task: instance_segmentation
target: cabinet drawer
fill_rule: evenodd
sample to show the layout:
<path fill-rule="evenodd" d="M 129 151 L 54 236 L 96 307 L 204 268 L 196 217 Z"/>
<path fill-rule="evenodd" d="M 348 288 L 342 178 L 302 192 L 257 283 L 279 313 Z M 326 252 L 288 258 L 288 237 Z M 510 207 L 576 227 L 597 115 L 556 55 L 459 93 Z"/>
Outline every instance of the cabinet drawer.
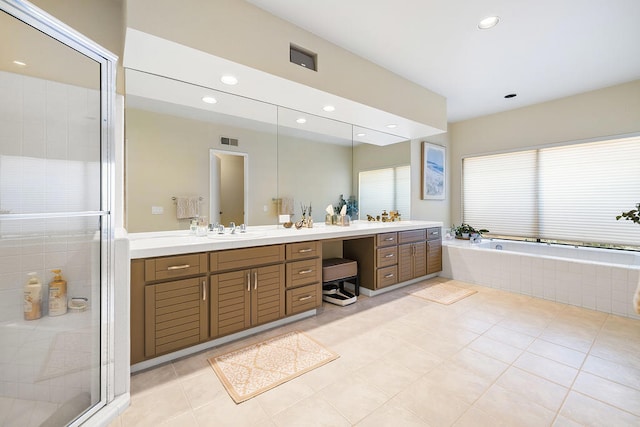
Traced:
<path fill-rule="evenodd" d="M 385 267 L 389 266 L 394 265 L 399 261 L 397 261 L 398 255 L 398 251 L 397 246 L 390 247 L 380 248 L 376 250 L 376 255 L 377 267 Z"/>
<path fill-rule="evenodd" d="M 293 262 L 286 264 L 286 287 L 289 288 L 313 283 L 322 282 L 322 261 L 319 257 L 314 259 Z"/>
<path fill-rule="evenodd" d="M 405 231 L 399 232 L 398 241 L 399 244 L 409 243 L 422 241 L 426 240 L 426 229 L 419 230 L 415 230 Z"/>
<path fill-rule="evenodd" d="M 320 257 L 321 255 L 321 246 L 320 242 L 316 241 L 312 241 L 310 242 L 305 242 L 289 244 L 286 245 L 286 260 L 292 260 L 303 259 L 307 258 Z"/>
<path fill-rule="evenodd" d="M 396 245 L 398 240 L 396 231 L 391 233 L 382 233 L 377 235 L 376 238 L 376 246 L 380 247 L 385 246 L 389 246 Z"/>
<path fill-rule="evenodd" d="M 150 281 L 179 278 L 206 273 L 208 269 L 207 262 L 207 255 L 203 253 L 199 254 L 195 254 L 181 255 L 149 259 L 145 259 L 145 281 Z"/>
<path fill-rule="evenodd" d="M 319 307 L 322 303 L 321 283 L 286 290 L 286 314 L 289 315 L 306 311 Z"/>
<path fill-rule="evenodd" d="M 441 227 L 434 227 L 432 228 L 428 228 L 427 231 L 427 240 L 440 240 L 441 238 Z"/>
<path fill-rule="evenodd" d="M 280 262 L 284 260 L 284 245 L 275 245 L 271 246 L 256 247 L 241 249 L 228 250 L 210 253 L 209 260 L 211 271 L 220 271 L 234 269 L 238 269 Z"/>
<path fill-rule="evenodd" d="M 377 270 L 377 288 L 381 288 L 395 284 L 398 282 L 397 277 L 397 265 L 381 268 Z"/>

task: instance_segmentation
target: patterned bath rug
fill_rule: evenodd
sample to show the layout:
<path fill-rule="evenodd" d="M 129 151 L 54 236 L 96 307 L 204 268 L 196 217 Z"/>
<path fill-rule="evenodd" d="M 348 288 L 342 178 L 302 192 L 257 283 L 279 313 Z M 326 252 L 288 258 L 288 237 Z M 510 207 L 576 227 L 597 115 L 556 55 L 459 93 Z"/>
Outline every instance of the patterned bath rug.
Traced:
<path fill-rule="evenodd" d="M 408 294 L 424 299 L 446 305 L 452 304 L 473 294 L 477 293 L 477 291 L 472 289 L 464 288 L 445 282 L 446 283 L 438 283 L 412 292 L 408 292 Z"/>
<path fill-rule="evenodd" d="M 212 367 L 234 401 L 240 403 L 336 359 L 340 356 L 326 348 L 302 332 L 294 331 L 226 354 L 208 359 Z"/>

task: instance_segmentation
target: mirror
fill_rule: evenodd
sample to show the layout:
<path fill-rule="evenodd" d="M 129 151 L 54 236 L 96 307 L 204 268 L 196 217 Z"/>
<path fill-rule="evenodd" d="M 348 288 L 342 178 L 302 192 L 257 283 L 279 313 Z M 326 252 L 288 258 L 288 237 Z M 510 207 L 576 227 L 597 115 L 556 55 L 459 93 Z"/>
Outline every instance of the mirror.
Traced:
<path fill-rule="evenodd" d="M 279 214 L 294 214 L 293 221 L 301 219 L 303 206 L 311 206 L 313 222 L 324 224 L 327 204 L 337 205 L 341 193 L 347 199 L 352 192 L 352 125 L 278 106 L 278 195 L 284 206 Z"/>
<path fill-rule="evenodd" d="M 212 200 L 210 189 L 211 169 L 211 150 L 235 155 L 245 159 L 247 166 L 244 172 L 244 184 L 238 187 L 238 181 L 222 186 L 220 195 L 232 194 L 244 201 L 244 218 L 233 222 L 255 225 L 276 224 L 276 213 L 273 201 L 277 196 L 277 107 L 250 99 L 162 77 L 127 69 L 126 74 L 127 93 L 126 102 L 127 200 L 127 230 L 131 232 L 188 229 L 189 219 L 177 219 L 174 197 L 200 197 L 200 215 L 209 217 L 209 222 L 215 221 L 211 208 Z M 217 101 L 213 104 L 204 103 L 201 98 L 209 96 Z M 219 221 L 228 225 L 228 219 L 221 217 Z"/>
<path fill-rule="evenodd" d="M 207 216 L 210 222 L 256 225 L 274 225 L 278 223 L 278 214 L 283 212 L 283 202 L 291 203 L 286 209 L 298 220 L 301 216 L 301 205 L 311 205 L 314 223 L 324 223 L 326 205 L 337 205 L 341 195 L 347 200 L 352 194 L 365 207 L 370 206 L 365 195 L 359 196 L 359 173 L 364 171 L 410 164 L 410 142 L 398 136 L 359 127 L 350 124 L 159 76 L 128 69 L 126 73 L 127 95 L 126 99 L 127 227 L 129 232 L 187 229 L 190 221 L 177 218 L 174 197 L 200 197 L 200 215 Z M 221 178 L 227 161 L 236 162 L 236 176 L 225 181 Z M 217 101 L 210 105 L 201 100 L 208 95 Z M 380 212 L 361 212 L 362 219 Z M 391 210 L 393 201 L 385 201 L 386 210 Z M 409 218 L 409 212 L 402 212 L 403 218 Z M 231 202 L 237 207 L 230 211 Z M 373 205 L 369 210 L 380 210 Z"/>

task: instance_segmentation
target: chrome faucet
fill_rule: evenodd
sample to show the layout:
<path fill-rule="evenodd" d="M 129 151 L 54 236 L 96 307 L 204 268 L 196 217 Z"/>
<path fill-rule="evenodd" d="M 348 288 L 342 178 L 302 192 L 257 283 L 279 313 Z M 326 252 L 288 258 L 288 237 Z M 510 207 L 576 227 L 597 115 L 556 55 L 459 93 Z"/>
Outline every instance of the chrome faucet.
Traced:
<path fill-rule="evenodd" d="M 231 229 L 230 233 L 233 234 L 235 234 L 236 227 L 235 222 L 230 222 L 230 224 L 229 228 Z"/>
<path fill-rule="evenodd" d="M 244 223 L 240 225 L 240 231 L 241 233 L 245 233 L 246 231 L 246 223 L 245 225 Z"/>
<path fill-rule="evenodd" d="M 218 224 L 217 226 L 217 230 L 218 234 L 224 234 L 224 228 L 225 228 L 223 224 Z"/>

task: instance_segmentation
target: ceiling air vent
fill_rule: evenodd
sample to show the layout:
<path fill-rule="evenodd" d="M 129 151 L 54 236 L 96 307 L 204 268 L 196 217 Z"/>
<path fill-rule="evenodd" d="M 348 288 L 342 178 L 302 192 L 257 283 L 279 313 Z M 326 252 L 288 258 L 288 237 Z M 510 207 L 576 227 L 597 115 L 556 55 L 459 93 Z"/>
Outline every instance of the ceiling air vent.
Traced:
<path fill-rule="evenodd" d="M 301 66 L 310 70 L 317 71 L 317 54 L 290 43 L 290 62 Z"/>
<path fill-rule="evenodd" d="M 231 138 L 227 137 L 221 137 L 221 143 L 222 145 L 233 146 L 238 146 L 238 139 Z"/>

